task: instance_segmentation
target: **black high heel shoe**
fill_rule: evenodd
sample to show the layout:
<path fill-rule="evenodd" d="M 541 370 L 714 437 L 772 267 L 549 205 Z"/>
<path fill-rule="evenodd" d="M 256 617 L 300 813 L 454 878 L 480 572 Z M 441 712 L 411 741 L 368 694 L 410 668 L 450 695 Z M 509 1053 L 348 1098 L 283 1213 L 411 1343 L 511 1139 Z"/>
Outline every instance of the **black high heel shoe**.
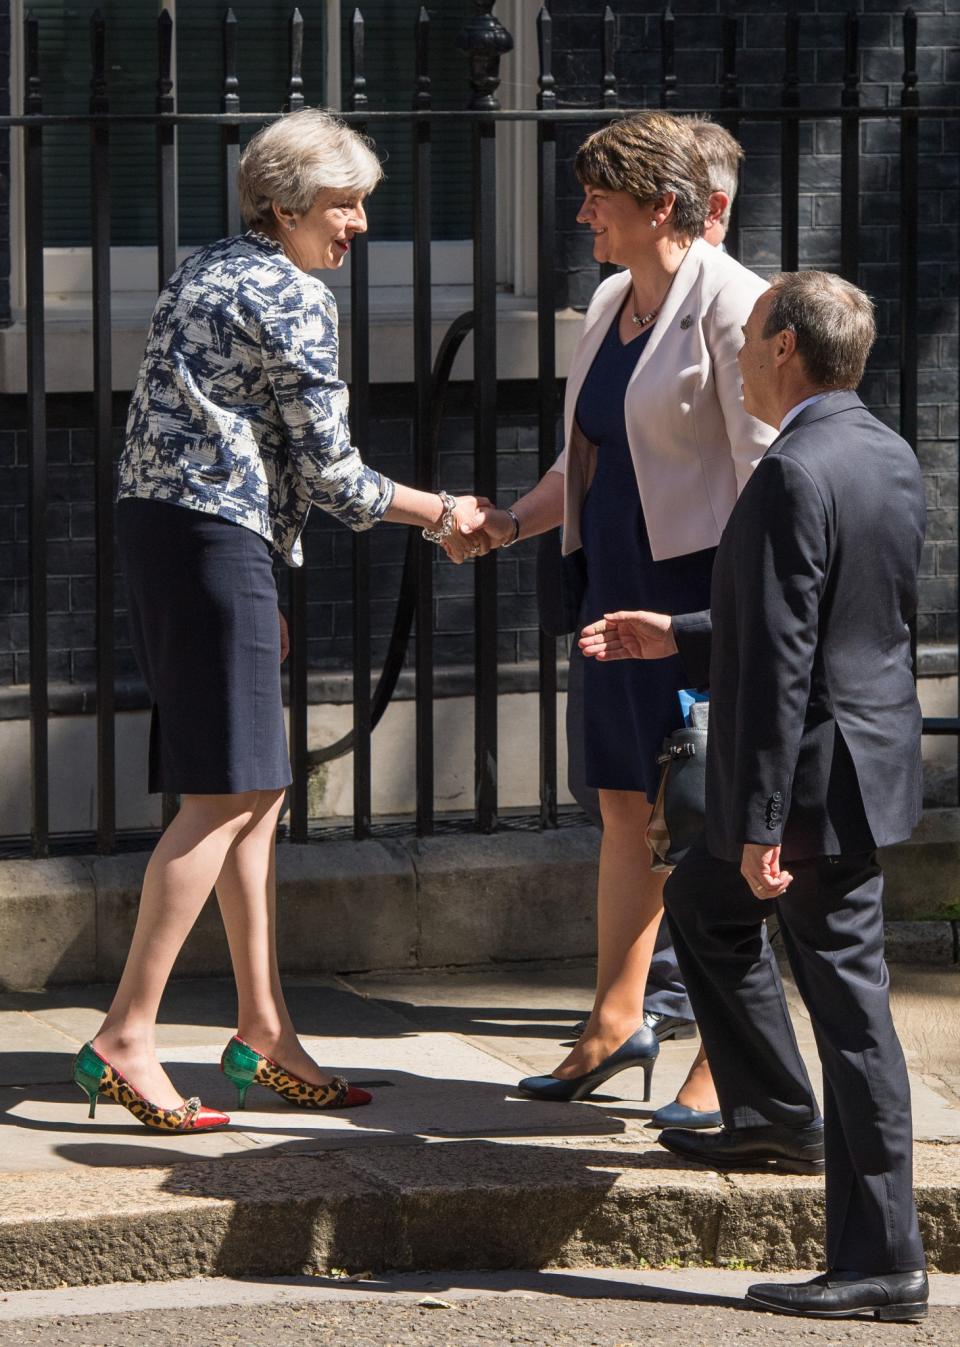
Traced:
<path fill-rule="evenodd" d="M 637 1029 L 627 1040 L 592 1071 L 573 1078 L 559 1079 L 551 1075 L 525 1078 L 518 1085 L 518 1090 L 529 1098 L 561 1102 L 580 1100 L 588 1096 L 600 1085 L 621 1071 L 634 1067 L 642 1067 L 644 1074 L 644 1102 L 649 1102 L 653 1069 L 659 1050 L 659 1041 L 649 1026 L 645 1025 Z"/>

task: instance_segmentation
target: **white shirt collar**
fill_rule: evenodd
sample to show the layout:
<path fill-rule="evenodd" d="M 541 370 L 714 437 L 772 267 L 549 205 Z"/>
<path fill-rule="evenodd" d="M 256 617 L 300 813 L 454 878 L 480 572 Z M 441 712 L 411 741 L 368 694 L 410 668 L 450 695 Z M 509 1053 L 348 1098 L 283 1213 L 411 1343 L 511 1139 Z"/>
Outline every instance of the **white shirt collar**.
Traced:
<path fill-rule="evenodd" d="M 789 410 L 782 420 L 779 427 L 779 432 L 782 433 L 795 418 L 807 407 L 819 401 L 829 395 L 825 391 L 806 398 Z"/>

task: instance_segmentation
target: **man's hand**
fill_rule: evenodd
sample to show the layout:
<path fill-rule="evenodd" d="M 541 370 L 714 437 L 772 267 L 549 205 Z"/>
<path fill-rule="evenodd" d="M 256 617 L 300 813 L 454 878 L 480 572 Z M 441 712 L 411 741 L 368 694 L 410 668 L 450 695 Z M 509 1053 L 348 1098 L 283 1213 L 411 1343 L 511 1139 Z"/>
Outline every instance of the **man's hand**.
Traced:
<path fill-rule="evenodd" d="M 793 880 L 792 874 L 780 868 L 780 846 L 766 847 L 762 844 L 744 843 L 742 851 L 741 872 L 756 898 L 768 900 L 780 896 L 787 888 Z"/>
<path fill-rule="evenodd" d="M 604 661 L 627 659 L 662 659 L 678 653 L 670 616 L 646 611 L 620 611 L 606 614 L 603 618 L 584 628 L 579 643 L 584 656 Z"/>
<path fill-rule="evenodd" d="M 280 661 L 282 664 L 289 655 L 290 645 L 289 631 L 287 621 L 283 611 L 278 609 L 280 636 Z"/>

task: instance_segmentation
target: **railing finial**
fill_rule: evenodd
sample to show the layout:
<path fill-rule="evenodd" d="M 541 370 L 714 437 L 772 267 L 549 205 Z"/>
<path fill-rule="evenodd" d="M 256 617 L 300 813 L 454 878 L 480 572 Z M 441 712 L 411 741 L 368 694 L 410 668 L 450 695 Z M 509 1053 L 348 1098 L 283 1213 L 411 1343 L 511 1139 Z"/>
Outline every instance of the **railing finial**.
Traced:
<path fill-rule="evenodd" d="M 350 107 L 352 111 L 361 111 L 367 109 L 369 102 L 366 91 L 365 64 L 365 22 L 360 9 L 355 8 L 351 22 L 351 78 Z"/>
<path fill-rule="evenodd" d="M 426 7 L 421 5 L 415 23 L 415 89 L 413 101 L 413 110 L 429 110 L 432 102 L 432 91 L 429 63 L 430 16 Z"/>
<path fill-rule="evenodd" d="M 237 37 L 238 21 L 232 8 L 228 8 L 223 23 L 223 67 L 224 73 L 221 110 L 226 113 L 239 111 L 239 85 L 237 67 Z"/>
<path fill-rule="evenodd" d="M 668 107 L 677 100 L 677 81 L 675 61 L 675 18 L 669 0 L 667 0 L 661 19 L 661 106 Z"/>
<path fill-rule="evenodd" d="M 605 108 L 617 107 L 618 95 L 615 62 L 617 40 L 617 21 L 611 6 L 606 4 L 603 19 L 603 56 L 602 103 Z"/>
<path fill-rule="evenodd" d="M 725 13 L 722 18 L 722 57 L 721 98 L 722 106 L 726 108 L 734 108 L 739 106 L 739 95 L 737 75 L 737 19 L 734 13 Z"/>
<path fill-rule="evenodd" d="M 903 19 L 904 66 L 901 101 L 903 105 L 916 105 L 919 101 L 917 61 L 917 14 L 913 8 L 909 6 L 904 13 Z"/>
<path fill-rule="evenodd" d="M 164 7 L 158 17 L 158 63 L 157 96 L 157 111 L 162 114 L 174 112 L 174 102 L 172 72 L 173 34 L 173 20 L 170 11 Z"/>
<path fill-rule="evenodd" d="M 292 112 L 302 108 L 304 104 L 302 69 L 304 30 L 304 22 L 300 9 L 295 6 L 289 22 L 289 69 L 287 111 Z"/>
<path fill-rule="evenodd" d="M 109 112 L 108 91 L 106 72 L 106 23 L 99 8 L 92 13 L 90 21 L 91 57 L 90 111 L 93 116 Z"/>
<path fill-rule="evenodd" d="M 40 114 L 42 110 L 42 98 L 40 74 L 39 43 L 39 19 L 28 11 L 24 18 L 24 115 Z"/>
<path fill-rule="evenodd" d="M 501 107 L 495 93 L 500 83 L 499 69 L 501 57 L 513 49 L 513 38 L 500 21 L 492 12 L 496 0 L 474 0 L 478 14 L 467 22 L 458 39 L 458 47 L 470 56 L 470 81 L 473 92 L 467 107 L 471 109 L 494 111 Z"/>
<path fill-rule="evenodd" d="M 538 92 L 537 105 L 539 109 L 552 109 L 556 104 L 555 79 L 552 72 L 553 34 L 552 29 L 553 21 L 545 4 L 540 7 L 537 19 L 537 28 L 539 59 Z"/>

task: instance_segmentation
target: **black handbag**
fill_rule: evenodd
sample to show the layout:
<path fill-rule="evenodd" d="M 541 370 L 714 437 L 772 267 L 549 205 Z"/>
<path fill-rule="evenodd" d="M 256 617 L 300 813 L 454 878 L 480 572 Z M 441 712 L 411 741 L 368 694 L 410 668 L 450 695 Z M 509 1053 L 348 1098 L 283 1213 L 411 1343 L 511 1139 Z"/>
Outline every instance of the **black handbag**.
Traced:
<path fill-rule="evenodd" d="M 709 702 L 696 702 L 691 709 L 689 725 L 682 726 L 664 739 L 662 751 L 657 759 L 661 772 L 656 799 L 646 831 L 646 842 L 652 853 L 651 868 L 655 871 L 671 870 L 682 860 L 687 851 L 701 836 L 704 830 L 707 729 Z"/>

